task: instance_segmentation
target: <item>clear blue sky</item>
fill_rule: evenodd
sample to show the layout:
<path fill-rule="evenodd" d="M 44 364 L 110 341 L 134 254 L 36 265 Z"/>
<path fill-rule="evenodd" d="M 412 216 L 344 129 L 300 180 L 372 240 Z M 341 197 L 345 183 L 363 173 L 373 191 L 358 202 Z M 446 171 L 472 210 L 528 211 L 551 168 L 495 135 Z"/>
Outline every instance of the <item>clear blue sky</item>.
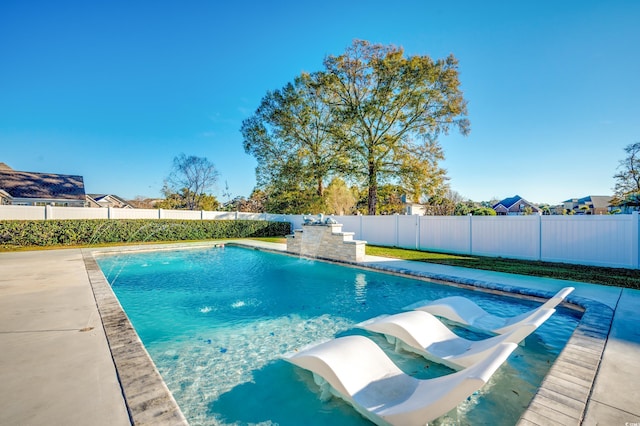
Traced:
<path fill-rule="evenodd" d="M 640 0 L 573 1 L 541 0 L 497 1 L 284 1 L 23 1 L 5 0 L 0 3 L 0 160 L 17 170 L 84 175 L 87 193 L 113 193 L 129 199 L 137 195 L 157 197 L 175 156 L 181 153 L 209 158 L 222 174 L 215 194 L 221 199 L 226 180 L 233 195 L 248 196 L 255 185 L 255 160 L 242 150 L 241 121 L 251 115 L 267 91 L 280 88 L 303 71 L 320 71 L 325 55 L 341 55 L 354 38 L 403 47 L 408 55 L 425 54 L 437 59 L 452 53 L 459 59 L 462 86 L 468 105 L 471 133 L 466 138 L 454 133 L 442 139 L 451 188 L 470 200 L 480 201 L 519 195 L 532 202 L 559 203 L 567 198 L 611 194 L 616 168 L 626 145 L 640 141 Z"/>

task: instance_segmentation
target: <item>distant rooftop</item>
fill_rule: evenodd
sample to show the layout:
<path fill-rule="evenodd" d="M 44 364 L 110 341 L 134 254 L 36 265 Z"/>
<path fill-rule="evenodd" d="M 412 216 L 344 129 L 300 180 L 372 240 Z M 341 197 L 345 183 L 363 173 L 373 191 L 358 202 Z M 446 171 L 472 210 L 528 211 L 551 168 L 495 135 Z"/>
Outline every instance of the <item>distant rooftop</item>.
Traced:
<path fill-rule="evenodd" d="M 62 199 L 63 200 L 85 200 L 85 193 L 83 177 L 78 175 L 68 175 L 47 173 L 16 171 L 4 163 L 0 163 L 0 188 L 14 198 Z"/>

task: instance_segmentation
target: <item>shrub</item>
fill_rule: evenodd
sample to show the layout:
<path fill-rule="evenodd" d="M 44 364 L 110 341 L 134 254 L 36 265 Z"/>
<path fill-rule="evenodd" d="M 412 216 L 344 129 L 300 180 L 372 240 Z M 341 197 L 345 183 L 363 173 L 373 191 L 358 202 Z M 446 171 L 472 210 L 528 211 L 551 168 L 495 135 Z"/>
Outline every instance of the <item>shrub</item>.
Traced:
<path fill-rule="evenodd" d="M 36 221 L 0 221 L 0 244 L 4 247 L 53 246 L 83 245 L 111 243 L 166 241 L 201 240 L 231 238 L 283 236 L 291 232 L 291 223 L 247 220 L 165 220 L 161 219 L 147 220 L 58 220 Z"/>

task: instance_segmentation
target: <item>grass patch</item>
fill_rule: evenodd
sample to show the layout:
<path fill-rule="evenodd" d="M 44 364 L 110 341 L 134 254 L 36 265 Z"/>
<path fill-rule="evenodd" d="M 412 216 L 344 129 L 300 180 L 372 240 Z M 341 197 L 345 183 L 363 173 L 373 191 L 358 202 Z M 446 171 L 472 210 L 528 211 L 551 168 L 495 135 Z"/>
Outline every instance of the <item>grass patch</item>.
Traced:
<path fill-rule="evenodd" d="M 284 237 L 261 237 L 257 238 L 251 238 L 251 239 L 265 242 L 276 243 L 286 244 L 286 238 Z"/>
<path fill-rule="evenodd" d="M 613 268 L 535 261 L 509 259 L 498 257 L 488 257 L 468 255 L 459 255 L 366 245 L 366 254 L 370 255 L 431 263 L 517 274 L 552 278 L 583 282 L 636 289 L 640 289 L 640 271 L 631 269 L 619 268 Z"/>

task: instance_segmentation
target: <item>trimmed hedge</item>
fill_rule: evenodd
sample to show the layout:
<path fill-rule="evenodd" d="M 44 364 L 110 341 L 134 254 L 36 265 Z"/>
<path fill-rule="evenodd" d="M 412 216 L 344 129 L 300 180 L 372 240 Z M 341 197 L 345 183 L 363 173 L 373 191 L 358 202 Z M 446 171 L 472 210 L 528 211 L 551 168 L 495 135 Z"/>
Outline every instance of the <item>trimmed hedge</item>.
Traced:
<path fill-rule="evenodd" d="M 58 220 L 36 221 L 0 221 L 0 246 L 7 247 L 85 245 L 109 243 L 197 240 L 252 237 L 270 237 L 291 234 L 291 225 L 287 222 L 278 222 L 243 220 L 165 220 L 161 219 L 125 220 L 100 220 Z"/>

